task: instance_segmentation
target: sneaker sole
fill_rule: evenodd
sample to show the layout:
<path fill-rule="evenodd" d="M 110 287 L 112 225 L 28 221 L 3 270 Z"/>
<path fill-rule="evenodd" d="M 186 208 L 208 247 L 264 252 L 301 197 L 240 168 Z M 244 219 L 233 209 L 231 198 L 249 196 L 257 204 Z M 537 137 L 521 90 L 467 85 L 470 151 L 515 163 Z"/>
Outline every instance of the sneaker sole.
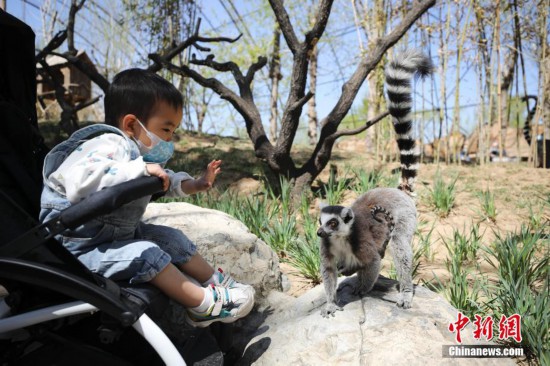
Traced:
<path fill-rule="evenodd" d="M 229 317 L 221 318 L 214 318 L 209 320 L 201 321 L 196 321 L 192 320 L 188 314 L 186 314 L 186 322 L 190 325 L 194 327 L 200 328 L 204 328 L 216 322 L 229 323 L 235 322 L 235 321 L 244 317 L 249 314 L 252 309 L 254 305 L 254 297 L 252 296 L 248 302 L 242 305 L 240 309 L 238 309 L 242 311 L 238 315 Z"/>

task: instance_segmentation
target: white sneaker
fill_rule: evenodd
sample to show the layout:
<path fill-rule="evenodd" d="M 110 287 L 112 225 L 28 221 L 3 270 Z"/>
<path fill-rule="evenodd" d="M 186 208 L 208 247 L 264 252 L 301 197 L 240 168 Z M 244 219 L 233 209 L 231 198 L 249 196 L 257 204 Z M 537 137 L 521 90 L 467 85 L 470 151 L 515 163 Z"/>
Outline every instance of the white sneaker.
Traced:
<path fill-rule="evenodd" d="M 231 275 L 224 273 L 222 269 L 218 268 L 214 275 L 214 281 L 216 286 L 220 286 L 226 288 L 240 288 L 249 292 L 254 296 L 255 292 L 254 288 L 250 285 L 240 283 L 235 280 Z"/>
<path fill-rule="evenodd" d="M 214 301 L 207 311 L 200 313 L 187 308 L 188 317 L 187 321 L 190 325 L 201 328 L 206 327 L 215 322 L 231 323 L 249 314 L 253 307 L 254 303 L 254 294 L 246 289 L 236 287 L 232 288 L 227 288 L 211 285 L 206 288 L 212 291 Z"/>

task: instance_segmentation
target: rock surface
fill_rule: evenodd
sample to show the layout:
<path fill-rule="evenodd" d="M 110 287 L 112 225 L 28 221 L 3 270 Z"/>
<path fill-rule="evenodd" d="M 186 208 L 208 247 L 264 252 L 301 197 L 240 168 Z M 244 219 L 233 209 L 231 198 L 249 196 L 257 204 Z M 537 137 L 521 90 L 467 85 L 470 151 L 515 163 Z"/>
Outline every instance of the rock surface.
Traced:
<path fill-rule="evenodd" d="M 268 298 L 272 308 L 263 310 L 268 313 L 248 343 L 239 364 L 248 365 L 424 365 L 515 365 L 514 360 L 506 358 L 480 358 L 470 359 L 442 358 L 443 345 L 455 345 L 455 335 L 448 330 L 449 323 L 457 320 L 457 311 L 438 295 L 423 287 L 416 286 L 412 309 L 407 310 L 397 309 L 395 302 L 397 298 L 396 281 L 380 277 L 374 290 L 362 299 L 351 294 L 357 277 L 352 276 L 340 282 L 338 296 L 345 309 L 329 319 L 321 318 L 320 311 L 325 302 L 323 286 L 317 286 L 298 298 L 293 298 L 281 293 L 273 292 Z M 473 339 L 473 329 L 471 323 L 461 332 L 462 344 L 485 344 Z"/>
<path fill-rule="evenodd" d="M 191 240 L 197 245 L 199 253 L 215 268 L 219 267 L 239 281 L 252 285 L 256 291 L 256 303 L 260 305 L 271 290 L 281 290 L 282 276 L 277 255 L 266 244 L 249 231 L 247 227 L 239 221 L 223 212 L 203 208 L 186 203 L 174 202 L 172 203 L 153 203 L 149 204 L 143 219 L 145 223 L 164 225 L 179 229 Z"/>

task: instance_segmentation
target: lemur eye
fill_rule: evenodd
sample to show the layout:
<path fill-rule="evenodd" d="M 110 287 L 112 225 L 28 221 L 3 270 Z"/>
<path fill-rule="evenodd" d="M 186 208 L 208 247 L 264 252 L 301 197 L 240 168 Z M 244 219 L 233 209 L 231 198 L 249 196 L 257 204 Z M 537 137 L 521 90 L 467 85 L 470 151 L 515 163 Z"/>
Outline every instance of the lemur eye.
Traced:
<path fill-rule="evenodd" d="M 338 225 L 337 221 L 330 221 L 329 223 L 329 227 L 332 229 L 336 228 Z"/>

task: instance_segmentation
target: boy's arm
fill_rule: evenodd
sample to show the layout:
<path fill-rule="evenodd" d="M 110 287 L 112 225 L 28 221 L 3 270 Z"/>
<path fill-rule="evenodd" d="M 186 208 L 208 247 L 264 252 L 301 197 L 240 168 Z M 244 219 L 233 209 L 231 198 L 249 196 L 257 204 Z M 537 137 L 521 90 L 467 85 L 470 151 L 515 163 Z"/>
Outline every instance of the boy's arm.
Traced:
<path fill-rule="evenodd" d="M 217 175 L 220 171 L 221 160 L 216 160 L 209 163 L 205 172 L 200 178 L 194 179 L 188 174 L 183 172 L 175 173 L 167 169 L 166 170 L 169 175 L 171 184 L 166 196 L 171 197 L 185 197 L 189 195 L 208 190 L 212 186 Z"/>
<path fill-rule="evenodd" d="M 190 194 L 182 189 L 185 183 L 194 181 L 194 178 L 187 173 L 181 172 L 176 173 L 169 169 L 165 169 L 165 170 L 169 177 L 170 182 L 170 186 L 165 195 L 167 197 L 186 197 Z"/>
<path fill-rule="evenodd" d="M 72 203 L 78 202 L 91 194 L 104 188 L 111 186 L 142 176 L 148 175 L 144 161 L 141 157 L 130 161 L 130 152 L 125 139 L 115 134 L 105 134 L 85 142 L 69 155 L 59 168 L 48 177 L 50 184 L 54 185 L 56 190 L 66 195 L 67 199 Z"/>

